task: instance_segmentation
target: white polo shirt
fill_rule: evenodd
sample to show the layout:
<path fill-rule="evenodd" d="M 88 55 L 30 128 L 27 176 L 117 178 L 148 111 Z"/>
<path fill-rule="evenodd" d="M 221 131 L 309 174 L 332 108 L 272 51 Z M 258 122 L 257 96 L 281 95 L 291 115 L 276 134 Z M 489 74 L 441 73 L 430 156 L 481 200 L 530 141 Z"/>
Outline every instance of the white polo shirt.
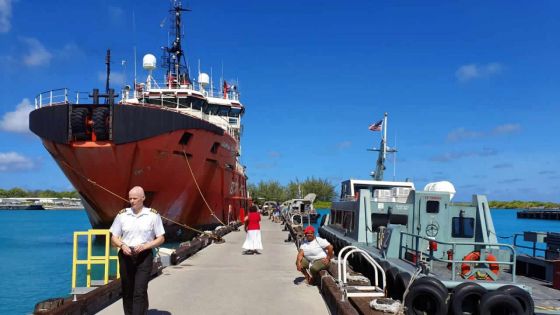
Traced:
<path fill-rule="evenodd" d="M 327 258 L 326 247 L 331 244 L 325 239 L 319 237 L 315 237 L 314 241 L 309 242 L 305 239 L 303 243 L 301 244 L 300 249 L 304 251 L 304 256 L 310 263 L 318 259 Z"/>
<path fill-rule="evenodd" d="M 137 216 L 131 208 L 122 209 L 116 217 L 109 231 L 114 235 L 121 237 L 121 239 L 127 246 L 131 246 L 133 247 L 151 241 L 165 233 L 160 215 L 155 210 L 144 207 Z"/>

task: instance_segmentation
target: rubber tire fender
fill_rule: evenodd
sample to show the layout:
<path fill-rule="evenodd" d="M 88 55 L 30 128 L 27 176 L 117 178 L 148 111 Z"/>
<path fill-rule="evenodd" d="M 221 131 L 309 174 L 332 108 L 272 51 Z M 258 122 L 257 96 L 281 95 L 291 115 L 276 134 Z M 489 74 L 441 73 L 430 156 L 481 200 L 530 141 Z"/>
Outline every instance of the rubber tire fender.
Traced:
<path fill-rule="evenodd" d="M 522 307 L 520 302 L 514 297 L 507 294 L 501 291 L 496 290 L 496 291 L 486 293 L 482 298 L 480 302 L 480 314 L 489 315 L 498 314 L 502 315 L 506 314 L 511 315 L 523 315 L 524 313 L 523 307 Z M 491 312 L 495 310 L 498 312 Z"/>
<path fill-rule="evenodd" d="M 525 290 L 521 288 L 514 285 L 506 285 L 497 289 L 497 291 L 500 291 L 517 299 L 520 303 L 524 311 L 525 315 L 534 315 L 534 302 L 530 294 Z"/>
<path fill-rule="evenodd" d="M 89 115 L 89 111 L 87 108 L 79 107 L 77 108 L 72 108 L 71 115 L 71 124 L 72 136 L 77 140 L 86 140 L 88 136 L 86 132 L 87 128 L 86 123 L 87 116 Z"/>
<path fill-rule="evenodd" d="M 448 292 L 448 290 L 442 282 L 438 279 L 434 277 L 430 276 L 424 276 L 422 277 L 416 278 L 413 284 L 413 285 L 417 285 L 424 284 L 431 285 L 437 287 L 447 298 Z"/>
<path fill-rule="evenodd" d="M 397 300 L 402 300 L 405 291 L 409 284 L 411 279 L 411 275 L 407 272 L 399 272 L 396 277 L 395 286 L 395 296 Z"/>
<path fill-rule="evenodd" d="M 397 297 L 397 290 L 396 286 L 397 276 L 399 272 L 398 268 L 394 267 L 389 267 L 386 271 L 386 277 L 387 289 L 389 297 L 390 297 L 396 300 L 400 300 Z M 402 295 L 401 298 L 402 300 Z"/>
<path fill-rule="evenodd" d="M 464 282 L 457 286 L 453 291 L 450 301 L 450 314 L 455 315 L 463 315 L 468 309 L 465 310 L 465 306 L 472 306 L 472 312 L 469 314 L 479 314 L 480 305 L 480 301 L 482 297 L 487 293 L 486 289 L 480 285 L 474 282 Z"/>
<path fill-rule="evenodd" d="M 108 140 L 109 136 L 109 109 L 105 107 L 99 107 L 94 109 L 92 117 L 93 123 L 93 129 L 96 135 L 97 140 L 102 141 Z"/>
<path fill-rule="evenodd" d="M 446 294 L 445 296 L 440 289 L 433 285 L 428 283 L 424 283 L 418 284 L 414 283 L 410 288 L 404 302 L 406 309 L 406 315 L 413 315 L 427 314 L 434 315 L 443 315 L 447 314 Z"/>

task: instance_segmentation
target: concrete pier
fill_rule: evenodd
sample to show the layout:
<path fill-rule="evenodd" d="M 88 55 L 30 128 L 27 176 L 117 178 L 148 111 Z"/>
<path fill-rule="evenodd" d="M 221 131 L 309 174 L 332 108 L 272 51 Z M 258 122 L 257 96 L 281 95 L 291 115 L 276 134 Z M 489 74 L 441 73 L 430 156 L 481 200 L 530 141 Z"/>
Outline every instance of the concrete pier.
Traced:
<path fill-rule="evenodd" d="M 289 233 L 281 231 L 282 226 L 263 217 L 261 224 L 262 238 L 264 250 L 261 255 L 242 255 L 242 245 L 246 235 L 244 231 L 228 233 L 225 237 L 226 242 L 222 244 L 213 244 L 176 266 L 169 266 L 163 270 L 163 274 L 149 282 L 149 297 L 150 305 L 148 314 L 265 314 L 330 314 L 317 287 L 309 287 L 303 282 L 296 281 L 303 277 L 295 268 L 296 248 L 292 242 L 284 242 Z M 121 299 L 103 310 L 98 314 L 123 314 Z"/>

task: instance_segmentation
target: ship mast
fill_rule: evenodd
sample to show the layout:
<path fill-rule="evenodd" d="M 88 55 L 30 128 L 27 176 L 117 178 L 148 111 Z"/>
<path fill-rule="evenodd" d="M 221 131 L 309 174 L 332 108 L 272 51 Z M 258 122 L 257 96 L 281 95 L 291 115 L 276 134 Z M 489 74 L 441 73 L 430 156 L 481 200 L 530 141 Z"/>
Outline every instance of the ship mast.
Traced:
<path fill-rule="evenodd" d="M 173 1 L 172 7 L 169 11 L 174 22 L 172 29 L 172 33 L 174 36 L 174 40 L 171 47 L 164 47 L 164 55 L 162 58 L 163 67 L 167 68 L 167 79 L 170 85 L 173 84 L 190 84 L 189 74 L 183 49 L 181 44 L 182 38 L 182 34 L 181 29 L 182 25 L 181 14 L 191 10 L 182 8 L 180 1 Z"/>
<path fill-rule="evenodd" d="M 386 169 L 385 165 L 386 155 L 388 153 L 393 153 L 397 152 L 396 148 L 391 148 L 387 146 L 386 135 L 387 137 L 387 122 L 388 114 L 385 112 L 382 127 L 383 128 L 382 137 L 379 149 L 373 149 L 370 151 L 378 151 L 379 153 L 378 158 L 376 162 L 376 168 L 372 175 L 374 180 L 383 181 L 384 170 Z"/>

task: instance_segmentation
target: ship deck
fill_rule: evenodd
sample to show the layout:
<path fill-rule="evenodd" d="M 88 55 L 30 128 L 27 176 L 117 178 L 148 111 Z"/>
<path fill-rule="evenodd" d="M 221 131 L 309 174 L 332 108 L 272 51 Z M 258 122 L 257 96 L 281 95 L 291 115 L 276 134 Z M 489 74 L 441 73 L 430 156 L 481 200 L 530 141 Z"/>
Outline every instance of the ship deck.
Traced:
<path fill-rule="evenodd" d="M 223 238 L 227 241 L 222 244 L 213 244 L 176 266 L 169 266 L 163 270 L 163 274 L 149 282 L 149 314 L 182 314 L 186 312 L 193 314 L 298 314 L 304 312 L 308 314 L 330 314 L 317 287 L 309 287 L 302 280 L 302 275 L 295 269 L 296 248 L 292 242 L 284 242 L 288 234 L 282 231 L 282 225 L 273 223 L 263 216 L 261 223 L 262 238 L 264 250 L 261 255 L 242 255 L 242 246 L 245 236 L 244 232 L 232 232 Z M 122 300 L 118 300 L 103 310 L 98 314 L 122 314 Z"/>

